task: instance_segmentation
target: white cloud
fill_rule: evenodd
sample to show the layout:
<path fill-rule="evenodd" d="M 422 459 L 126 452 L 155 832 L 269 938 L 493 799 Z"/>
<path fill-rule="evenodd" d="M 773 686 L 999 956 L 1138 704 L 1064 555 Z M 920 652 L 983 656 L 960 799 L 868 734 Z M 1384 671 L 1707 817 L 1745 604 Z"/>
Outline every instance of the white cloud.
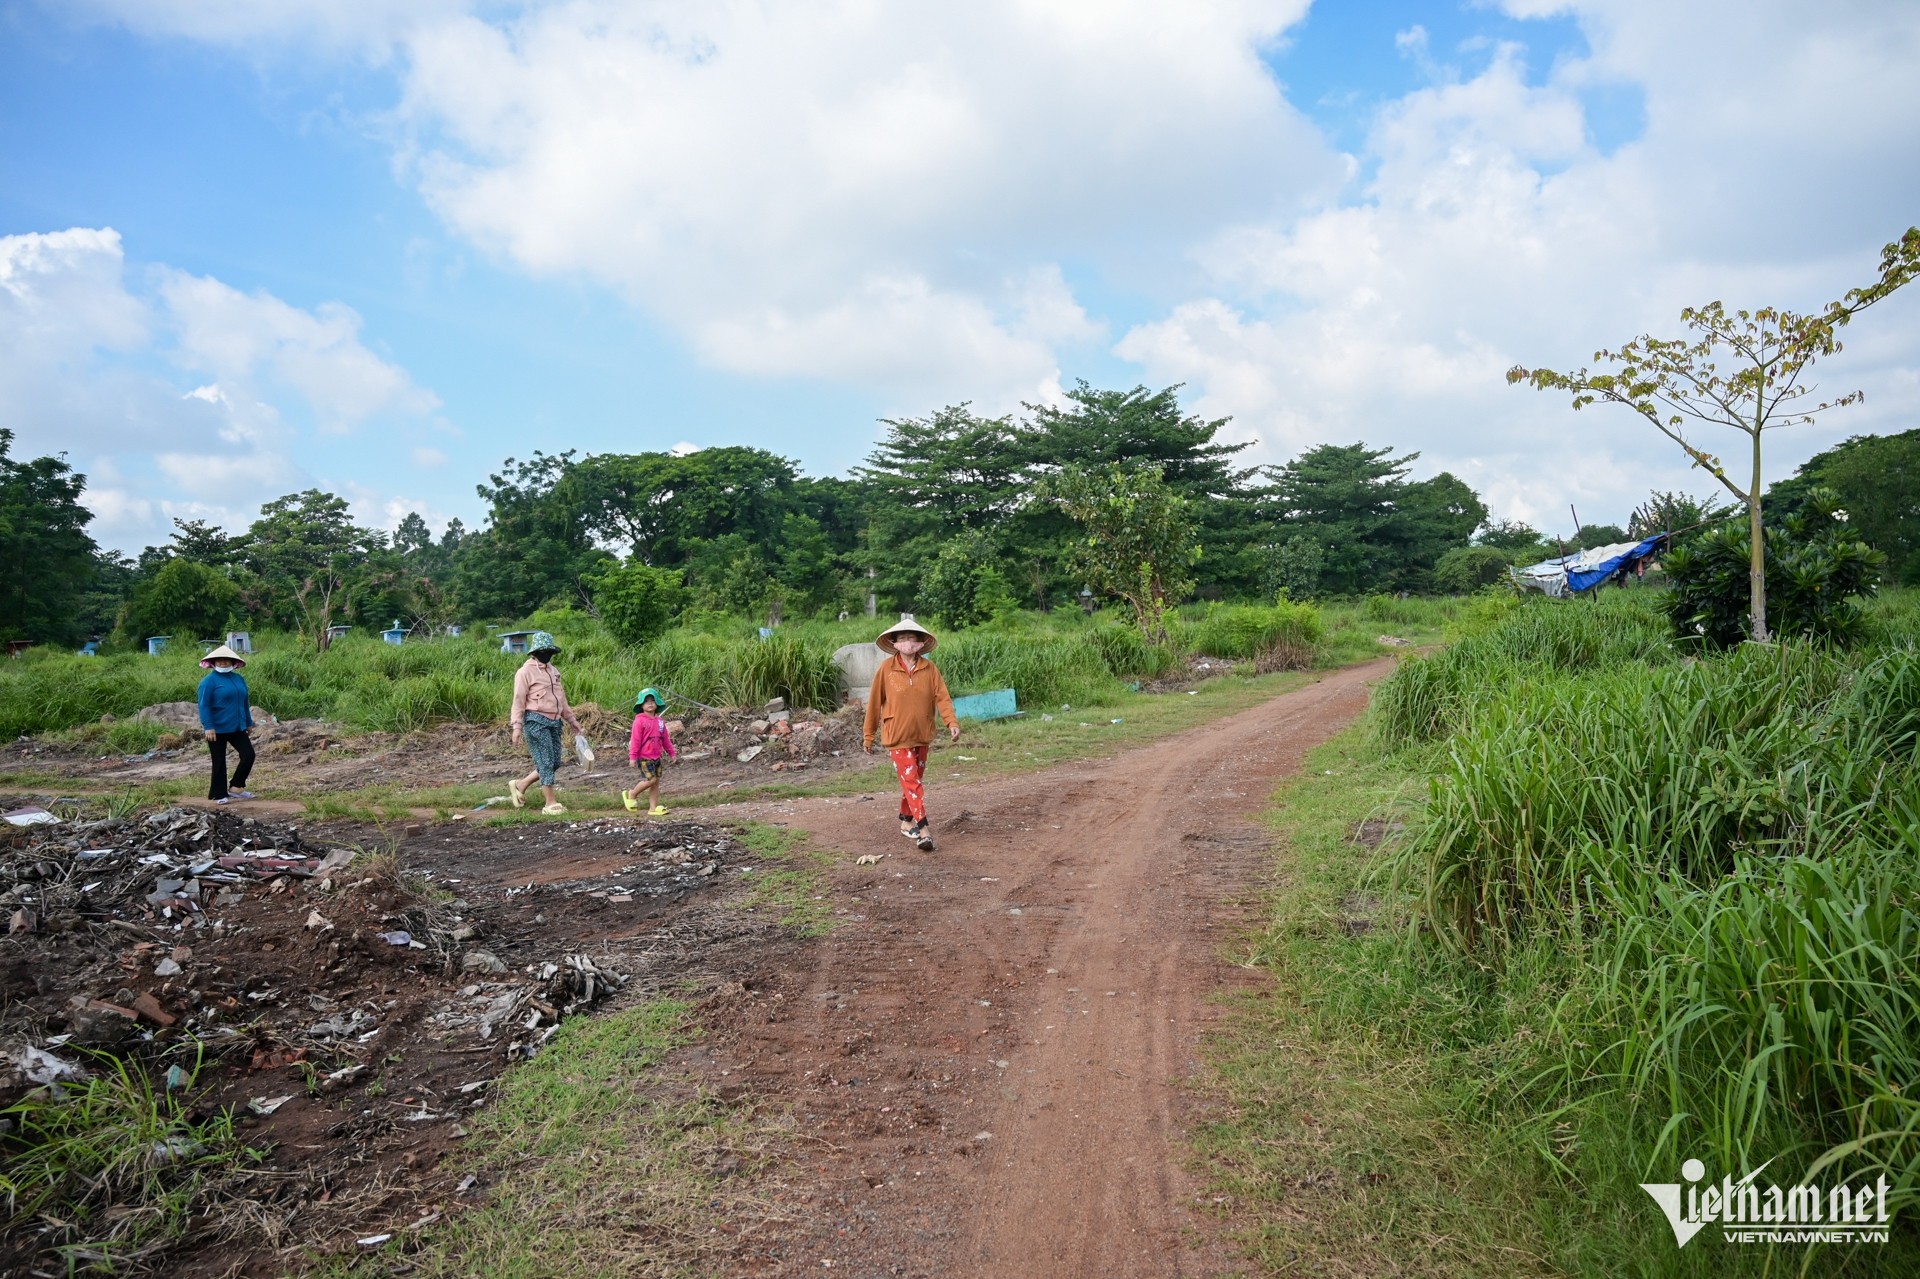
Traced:
<path fill-rule="evenodd" d="M 5 324 L 14 356 L 61 363 L 86 358 L 95 348 L 133 348 L 146 341 L 148 325 L 146 308 L 120 286 L 122 251 L 120 235 L 112 229 L 75 228 L 50 234 L 0 236 L 0 323 Z"/>
<path fill-rule="evenodd" d="M 182 366 L 230 381 L 247 382 L 261 377 L 276 380 L 301 394 L 327 429 L 347 430 L 380 413 L 430 414 L 440 406 L 437 397 L 414 384 L 404 370 L 378 356 L 359 341 L 361 319 L 351 308 L 329 301 L 308 312 L 263 292 L 245 294 L 215 279 L 164 270 L 159 291 L 177 327 L 176 359 Z"/>
<path fill-rule="evenodd" d="M 264 500 L 315 481 L 294 458 L 304 432 L 282 410 L 292 409 L 323 427 L 348 425 L 375 416 L 424 426 L 439 401 L 358 341 L 359 316 L 333 303 L 307 312 L 266 294 L 243 295 L 218 281 L 160 268 L 151 298 L 128 289 L 122 240 L 112 229 L 79 229 L 0 237 L 0 402 L 6 403 L 17 457 L 62 452 L 91 482 L 85 501 L 96 516 L 90 530 L 101 544 L 130 550 L 166 539 L 173 518 L 200 518 L 243 528 Z"/>
<path fill-rule="evenodd" d="M 1281 97 L 1257 52 L 1305 12 L 1305 0 L 1174 7 L 1133 0 L 1081 5 L 994 0 L 962 7 L 730 2 L 698 6 L 585 2 L 528 8 L 514 21 L 446 20 L 411 32 L 400 118 L 415 131 L 414 167 L 428 200 L 459 232 L 532 272 L 578 275 L 611 285 L 688 334 L 713 366 L 753 374 L 808 374 L 885 390 L 918 403 L 951 392 L 1010 402 L 1058 378 L 1058 347 L 1092 331 L 1055 265 L 1062 256 L 1199 233 L 1226 213 L 1285 207 L 1340 180 L 1341 164 Z M 1054 282 L 1047 304 L 1008 278 Z"/>
<path fill-rule="evenodd" d="M 1184 381 L 1202 393 L 1201 412 L 1230 412 L 1263 435 L 1262 454 L 1277 461 L 1316 441 L 1358 439 L 1424 451 L 1423 468 L 1449 467 L 1483 488 L 1496 510 L 1561 526 L 1571 499 L 1586 518 L 1617 520 L 1651 487 L 1713 488 L 1666 442 L 1623 411 L 1599 406 L 1575 416 L 1564 399 L 1506 387 L 1501 374 L 1514 363 L 1571 367 L 1639 332 L 1677 333 L 1680 307 L 1720 297 L 1734 305 L 1814 307 L 1871 278 L 1880 244 L 1902 232 L 1920 203 L 1920 166 L 1887 162 L 1920 154 L 1920 83 L 1891 66 L 1920 49 L 1920 10 L 1893 6 L 1783 7 L 1659 5 L 1637 1 L 1573 5 L 1597 53 L 1556 67 L 1544 86 L 1528 84 L 1518 50 L 1503 47 L 1480 75 L 1421 88 L 1381 110 L 1366 148 L 1375 174 L 1359 200 L 1299 218 L 1260 219 L 1223 231 L 1199 252 L 1214 289 L 1126 332 L 1116 348 L 1155 381 Z M 1846 352 L 1819 371 L 1828 387 L 1869 386 L 1868 410 L 1770 437 L 1770 479 L 1837 437 L 1893 421 L 1871 411 L 1920 368 L 1919 299 L 1902 296 L 1856 322 Z M 1598 82 L 1638 85 L 1647 100 L 1647 135 L 1605 156 L 1589 145 L 1581 93 Z M 1729 432 L 1700 444 L 1726 454 L 1740 437 Z"/>
<path fill-rule="evenodd" d="M 449 457 L 443 450 L 427 447 L 416 447 L 412 452 L 411 456 L 416 465 L 425 468 L 438 468 L 443 466 L 449 461 Z"/>

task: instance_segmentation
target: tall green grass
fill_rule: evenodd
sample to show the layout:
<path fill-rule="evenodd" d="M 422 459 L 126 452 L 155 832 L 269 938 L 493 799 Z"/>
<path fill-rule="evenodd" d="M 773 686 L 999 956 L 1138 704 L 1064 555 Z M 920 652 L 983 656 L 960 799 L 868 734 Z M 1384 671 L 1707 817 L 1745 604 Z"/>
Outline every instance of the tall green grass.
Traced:
<path fill-rule="evenodd" d="M 1001 631 L 988 629 L 959 632 L 941 641 L 935 657 L 949 686 L 959 693 L 1013 687 L 1025 705 L 1088 704 L 1117 697 L 1134 680 L 1159 677 L 1179 664 L 1179 655 L 1167 647 L 1148 644 L 1136 629 L 1102 622 L 1063 633 Z"/>
<path fill-rule="evenodd" d="M 1631 595 L 1615 603 L 1529 606 L 1445 655 L 1406 664 L 1381 690 L 1377 741 L 1439 751 L 1422 810 L 1384 865 L 1391 899 L 1407 903 L 1414 924 L 1393 944 L 1389 980 L 1346 996 L 1422 1029 L 1479 1074 L 1488 1114 L 1530 1115 L 1543 1152 L 1576 1131 L 1588 1154 L 1550 1156 L 1571 1172 L 1631 1190 L 1634 1179 L 1668 1180 L 1681 1159 L 1699 1157 L 1736 1176 L 1769 1160 L 1830 1183 L 1884 1173 L 1902 1210 L 1920 1201 L 1920 1101 L 1909 1096 L 1920 1073 L 1920 651 L 1911 628 L 1892 646 L 1848 656 L 1795 645 L 1750 646 L 1708 661 L 1677 663 Z"/>
<path fill-rule="evenodd" d="M 1447 741 L 1448 762 L 1433 779 L 1420 837 L 1406 845 L 1401 868 L 1422 880 L 1421 896 L 1442 935 L 1458 947 L 1497 946 L 1526 930 L 1566 922 L 1585 928 L 1592 905 L 1582 887 L 1600 876 L 1667 872 L 1701 883 L 1728 872 L 1740 856 L 1828 858 L 1861 842 L 1890 840 L 1898 828 L 1903 800 L 1920 794 L 1912 744 L 1920 716 L 1920 649 L 1903 647 L 1856 664 L 1814 649 L 1748 646 L 1716 661 L 1653 669 L 1633 665 L 1500 689 Z"/>
<path fill-rule="evenodd" d="M 1676 661 L 1668 624 L 1655 593 L 1614 591 L 1589 600 L 1557 601 L 1540 598 L 1509 605 L 1493 605 L 1482 615 L 1497 618 L 1497 624 L 1465 634 L 1439 652 L 1406 661 L 1375 695 L 1375 727 L 1383 744 L 1391 748 L 1431 740 L 1460 724 L 1462 718 L 1516 685 L 1532 683 L 1547 675 L 1611 669 L 1629 663 L 1655 665 Z"/>
<path fill-rule="evenodd" d="M 1283 601 L 1274 606 L 1214 605 L 1195 619 L 1178 618 L 1173 629 L 1176 639 L 1190 651 L 1212 657 L 1239 660 L 1268 659 L 1273 667 L 1303 668 L 1311 665 L 1314 651 L 1326 635 L 1318 610 L 1313 605 Z"/>

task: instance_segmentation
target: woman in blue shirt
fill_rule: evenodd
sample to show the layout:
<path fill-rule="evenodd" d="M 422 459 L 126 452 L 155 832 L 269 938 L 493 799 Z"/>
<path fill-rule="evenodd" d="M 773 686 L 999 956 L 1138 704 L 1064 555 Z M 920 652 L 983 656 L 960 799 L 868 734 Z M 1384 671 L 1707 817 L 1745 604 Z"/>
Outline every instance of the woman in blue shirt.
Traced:
<path fill-rule="evenodd" d="M 211 781 L 209 799 L 224 806 L 232 799 L 252 799 L 256 796 L 244 788 L 256 755 L 248 733 L 253 725 L 247 683 L 239 671 L 245 660 L 224 644 L 203 658 L 200 665 L 211 670 L 198 686 L 198 711 L 211 757 Z M 237 753 L 237 765 L 229 782 L 226 766 L 227 746 L 232 745 Z"/>

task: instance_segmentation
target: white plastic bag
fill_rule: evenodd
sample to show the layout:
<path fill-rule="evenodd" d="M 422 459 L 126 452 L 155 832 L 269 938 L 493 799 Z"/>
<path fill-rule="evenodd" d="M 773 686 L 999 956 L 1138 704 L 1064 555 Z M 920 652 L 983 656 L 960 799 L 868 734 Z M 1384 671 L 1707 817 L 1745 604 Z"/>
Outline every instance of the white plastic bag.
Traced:
<path fill-rule="evenodd" d="M 595 763 L 596 755 L 584 734 L 576 734 L 574 738 L 574 748 L 581 766 L 590 768 Z"/>

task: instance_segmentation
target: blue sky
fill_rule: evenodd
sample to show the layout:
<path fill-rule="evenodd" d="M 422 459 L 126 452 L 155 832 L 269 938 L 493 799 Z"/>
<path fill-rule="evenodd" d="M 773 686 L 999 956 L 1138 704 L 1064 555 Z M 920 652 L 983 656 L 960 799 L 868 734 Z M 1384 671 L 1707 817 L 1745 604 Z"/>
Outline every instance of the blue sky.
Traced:
<path fill-rule="evenodd" d="M 1705 489 L 1656 436 L 1504 386 L 1510 363 L 1575 362 L 1708 298 L 1813 306 L 1864 280 L 1878 250 L 1920 210 L 1920 95 L 1907 82 L 1920 39 L 1915 7 L 1892 2 L 1825 14 L 1783 4 L 1413 3 L 1036 4 L 1005 0 L 929 17 L 918 6 L 461 3 L 0 0 L 0 386 L 22 454 L 64 450 L 90 476 L 99 540 L 130 551 L 164 537 L 174 516 L 242 526 L 264 500 L 312 484 L 342 492 L 369 522 L 481 517 L 473 486 L 510 454 L 748 443 L 837 474 L 867 453 L 883 416 L 920 414 L 961 398 L 1003 412 L 1071 384 L 1186 383 L 1188 399 L 1276 463 L 1321 440 L 1387 443 L 1468 478 L 1500 513 L 1551 522 L 1570 502 L 1616 520 L 1651 487 Z M 1870 391 L 1851 418 L 1777 439 L 1775 473 L 1850 431 L 1905 428 L 1920 377 L 1919 309 L 1902 297 L 1863 321 L 1831 380 Z"/>

